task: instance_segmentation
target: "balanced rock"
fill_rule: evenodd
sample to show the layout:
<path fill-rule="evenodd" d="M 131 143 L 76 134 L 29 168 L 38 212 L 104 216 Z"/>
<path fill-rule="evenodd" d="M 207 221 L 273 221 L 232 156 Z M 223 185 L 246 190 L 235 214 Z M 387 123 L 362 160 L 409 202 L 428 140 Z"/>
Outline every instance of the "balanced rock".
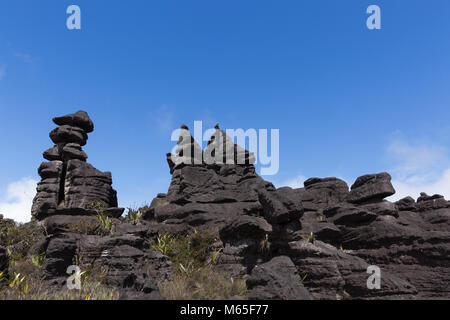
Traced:
<path fill-rule="evenodd" d="M 111 173 L 99 171 L 90 164 L 86 163 L 87 155 L 81 148 L 86 144 L 88 133 L 93 131 L 94 125 L 86 112 L 78 111 L 76 113 L 54 118 L 53 121 L 60 126 L 50 132 L 50 136 L 55 145 L 43 153 L 44 158 L 50 162 L 43 162 L 37 171 L 42 179 L 38 184 L 37 191 L 32 207 L 32 216 L 39 220 L 55 214 L 64 214 L 79 215 L 92 214 L 92 211 L 87 210 L 92 204 L 97 203 L 107 209 L 120 213 L 124 210 L 114 210 L 117 206 L 117 200 L 116 191 L 111 187 L 112 183 Z"/>
<path fill-rule="evenodd" d="M 85 111 L 77 111 L 77 112 L 73 114 L 69 114 L 64 116 L 58 117 L 53 118 L 53 122 L 58 125 L 62 126 L 66 125 L 74 127 L 78 127 L 82 129 L 87 133 L 93 132 L 94 128 L 94 125 L 92 121 L 88 115 Z"/>
<path fill-rule="evenodd" d="M 396 193 L 391 183 L 391 176 L 386 172 L 378 174 L 371 174 L 362 176 L 356 179 L 355 183 L 351 186 L 351 190 L 348 196 L 347 201 L 353 203 L 361 203 L 371 201 L 380 201 Z"/>

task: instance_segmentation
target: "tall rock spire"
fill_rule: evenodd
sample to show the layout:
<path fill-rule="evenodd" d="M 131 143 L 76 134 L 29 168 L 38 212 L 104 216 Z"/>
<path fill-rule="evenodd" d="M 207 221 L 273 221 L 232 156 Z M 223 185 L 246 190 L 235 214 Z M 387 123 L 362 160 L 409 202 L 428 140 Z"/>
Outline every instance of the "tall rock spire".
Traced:
<path fill-rule="evenodd" d="M 48 216 L 62 213 L 77 214 L 84 214 L 91 204 L 99 202 L 106 208 L 117 208 L 117 200 L 116 191 L 111 187 L 112 183 L 111 172 L 100 172 L 90 164 L 86 163 L 87 155 L 81 148 L 87 143 L 87 134 L 94 131 L 94 124 L 85 111 L 78 111 L 76 113 L 54 118 L 53 122 L 58 125 L 49 135 L 55 146 L 43 152 L 43 157 L 50 162 L 43 162 L 39 167 L 38 172 L 42 179 L 37 185 L 37 193 L 33 201 L 32 212 L 33 217 L 40 220 Z M 121 210 L 114 210 L 118 216 Z"/>

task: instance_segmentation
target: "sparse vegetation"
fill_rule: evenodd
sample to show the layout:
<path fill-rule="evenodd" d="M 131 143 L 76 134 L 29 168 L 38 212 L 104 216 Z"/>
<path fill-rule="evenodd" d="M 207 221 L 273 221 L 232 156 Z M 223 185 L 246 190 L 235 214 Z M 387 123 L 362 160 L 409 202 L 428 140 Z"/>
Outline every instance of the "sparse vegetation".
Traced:
<path fill-rule="evenodd" d="M 41 254 L 39 255 L 32 255 L 30 258 L 30 259 L 34 266 L 40 267 L 42 266 L 45 260 L 45 254 Z"/>
<path fill-rule="evenodd" d="M 0 245 L 6 247 L 12 261 L 22 261 L 26 259 L 28 252 L 32 246 L 34 244 L 45 236 L 45 229 L 37 224 L 36 222 L 31 222 L 24 224 L 17 224 L 13 221 L 8 219 L 0 220 Z"/>
<path fill-rule="evenodd" d="M 127 216 L 129 220 L 136 224 L 139 220 L 140 216 L 140 214 L 139 210 L 131 208 L 128 208 L 128 212 Z"/>
<path fill-rule="evenodd" d="M 68 225 L 68 231 L 71 233 L 81 234 L 90 235 L 102 235 L 102 230 L 99 230 L 99 225 L 97 224 L 91 223 L 81 220 L 80 222 L 76 224 L 72 224 Z"/>
<path fill-rule="evenodd" d="M 104 204 L 100 201 L 95 201 L 97 202 L 93 202 L 87 206 L 88 208 L 96 211 L 97 217 L 100 224 L 106 233 L 110 233 L 111 230 L 113 225 L 113 220 L 108 215 L 104 213 L 105 209 Z"/>
<path fill-rule="evenodd" d="M 0 272 L 0 300 L 116 300 L 119 296 L 119 290 L 110 288 L 103 284 L 107 273 L 101 268 L 95 268 L 83 266 L 84 270 L 81 279 L 82 283 L 81 290 L 70 290 L 64 287 L 59 290 L 51 289 L 45 286 L 40 274 L 41 266 L 46 256 L 35 256 L 23 261 L 14 261 L 10 262 L 9 276 Z"/>
<path fill-rule="evenodd" d="M 344 249 L 341 243 L 339 249 L 339 250 L 347 254 L 349 254 L 353 253 L 353 250 Z"/>
<path fill-rule="evenodd" d="M 308 233 L 310 234 L 306 234 L 302 235 L 303 238 L 305 242 L 310 243 L 314 243 L 315 239 L 315 234 L 312 232 Z"/>
<path fill-rule="evenodd" d="M 162 296 L 169 300 L 200 300 L 207 299 L 211 300 L 218 299 L 228 299 L 234 296 L 246 297 L 246 286 L 245 279 L 241 278 L 235 279 L 225 274 L 218 273 L 208 267 L 204 267 L 189 274 L 189 276 L 179 274 L 175 276 L 173 281 L 161 283 L 160 288 Z"/>
<path fill-rule="evenodd" d="M 226 299 L 236 295 L 246 297 L 246 288 L 245 279 L 241 278 L 234 278 L 226 274 L 222 274 L 216 271 L 214 267 L 217 262 L 222 251 L 222 248 L 216 246 L 217 240 L 217 232 L 213 231 L 202 231 L 194 230 L 193 233 L 185 235 L 172 235 L 167 233 L 158 238 L 157 243 L 151 247 L 151 250 L 156 250 L 166 255 L 171 259 L 174 270 L 174 280 L 160 283 L 160 289 L 163 296 L 167 299 Z"/>
<path fill-rule="evenodd" d="M 268 234 L 266 234 L 264 239 L 260 242 L 259 249 L 260 252 L 263 253 L 267 253 L 269 252 L 271 247 L 271 243 L 270 243 Z"/>

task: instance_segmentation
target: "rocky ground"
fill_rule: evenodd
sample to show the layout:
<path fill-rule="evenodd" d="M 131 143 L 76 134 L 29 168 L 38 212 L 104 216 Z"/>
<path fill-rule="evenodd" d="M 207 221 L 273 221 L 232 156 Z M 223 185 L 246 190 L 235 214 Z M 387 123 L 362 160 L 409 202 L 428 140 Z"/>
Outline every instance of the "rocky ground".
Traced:
<path fill-rule="evenodd" d="M 74 298 L 125 299 L 216 299 L 450 299 L 450 203 L 441 196 L 423 194 L 416 200 L 409 197 L 394 203 L 384 200 L 395 193 L 388 173 L 371 174 L 359 177 L 349 189 L 345 181 L 335 178 L 313 178 L 305 181 L 304 188 L 276 188 L 255 172 L 253 155 L 232 143 L 218 126 L 206 150 L 202 150 L 183 125 L 176 155 L 166 155 L 172 180 L 168 191 L 157 196 L 148 207 L 128 211 L 128 215 L 123 217 L 124 208 L 117 208 L 117 197 L 112 185 L 111 173 L 102 173 L 86 162 L 87 156 L 82 149 L 94 127 L 86 112 L 81 112 L 53 119 L 59 127 L 49 134 L 55 146 L 44 152 L 45 161 L 38 170 L 42 178 L 32 207 L 33 223 L 18 227 L 11 221 L 0 219 L 0 282 L 4 283 L 1 298 Z M 67 268 L 74 264 L 83 270 L 84 291 L 73 293 L 66 290 Z M 368 289 L 368 266 L 378 266 L 382 272 L 380 289 Z M 245 159 L 241 164 L 223 164 L 221 151 L 235 150 L 234 160 Z M 30 277 L 40 284 L 38 289 L 25 286 Z M 31 276 L 21 271 L 28 263 Z"/>

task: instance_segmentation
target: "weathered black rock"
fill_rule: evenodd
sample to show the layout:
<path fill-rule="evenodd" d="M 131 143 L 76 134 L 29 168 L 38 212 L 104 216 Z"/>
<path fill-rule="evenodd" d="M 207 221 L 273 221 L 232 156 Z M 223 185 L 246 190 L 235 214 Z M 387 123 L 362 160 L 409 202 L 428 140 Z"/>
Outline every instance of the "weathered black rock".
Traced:
<path fill-rule="evenodd" d="M 267 262 L 260 265 L 256 265 L 251 272 L 249 278 L 247 279 L 248 295 L 248 299 L 261 300 L 310 300 L 312 299 L 308 291 L 303 285 L 295 266 L 289 257 L 285 256 L 278 256 Z"/>
<path fill-rule="evenodd" d="M 74 127 L 78 127 L 81 128 L 87 133 L 93 132 L 94 128 L 94 124 L 85 111 L 77 111 L 77 112 L 73 114 L 69 114 L 64 116 L 58 117 L 53 118 L 53 122 L 56 124 L 61 126 L 66 125 Z"/>
<path fill-rule="evenodd" d="M 105 270 L 105 284 L 120 291 L 120 299 L 162 299 L 158 284 L 173 279 L 171 260 L 167 256 L 149 249 L 165 233 L 196 232 L 203 229 L 217 231 L 213 246 L 217 255 L 212 270 L 234 277 L 247 277 L 248 299 L 450 299 L 450 202 L 440 195 L 421 194 L 417 201 L 409 196 L 394 203 L 383 199 L 395 193 L 388 173 L 365 175 L 357 179 L 349 191 L 347 183 L 337 178 L 312 178 L 304 181 L 304 188 L 275 188 L 273 184 L 262 179 L 255 171 L 253 154 L 235 144 L 218 125 L 205 151 L 196 143 L 184 124 L 181 128 L 181 135 L 175 155 L 167 154 L 166 158 L 172 178 L 168 192 L 157 195 L 150 205 L 140 209 L 142 221 L 134 222 L 122 218 L 123 208 L 117 208 L 117 195 L 112 186 L 111 173 L 99 171 L 85 161 L 87 157 L 82 148 L 94 126 L 85 112 L 78 113 L 54 119 L 61 126 L 50 134 L 56 145 L 43 153 L 48 162 L 42 163 L 37 172 L 42 176 L 32 208 L 33 216 L 45 226 L 46 234 L 36 242 L 29 254 L 44 254 L 46 258 L 42 270 L 47 285 L 59 289 L 65 284 L 67 267 L 75 263 Z M 369 267 L 378 267 L 381 272 L 381 287 L 375 290 L 368 287 Z M 112 227 L 106 230 L 92 203 L 101 203 L 103 214 L 110 216 Z M 5 249 L 0 246 L 0 273 L 8 258 Z"/>
<path fill-rule="evenodd" d="M 371 174 L 359 177 L 351 187 L 350 193 L 347 199 L 348 202 L 356 203 L 360 203 L 368 201 L 380 201 L 396 193 L 391 183 L 391 176 L 386 172 L 378 174 Z"/>
<path fill-rule="evenodd" d="M 95 203 L 112 212 L 121 212 L 113 209 L 117 206 L 117 198 L 116 191 L 111 187 L 112 183 L 111 173 L 99 171 L 90 164 L 86 163 L 87 155 L 82 149 L 87 140 L 87 133 L 93 131 L 94 125 L 85 111 L 78 111 L 77 113 L 55 118 L 54 122 L 60 126 L 51 132 L 50 137 L 56 145 L 44 152 L 43 157 L 51 161 L 42 163 L 38 170 L 42 180 L 38 183 L 36 196 L 33 202 L 32 211 L 33 217 L 40 220 L 55 214 L 68 214 L 83 215 L 87 213 L 87 209 Z"/>

